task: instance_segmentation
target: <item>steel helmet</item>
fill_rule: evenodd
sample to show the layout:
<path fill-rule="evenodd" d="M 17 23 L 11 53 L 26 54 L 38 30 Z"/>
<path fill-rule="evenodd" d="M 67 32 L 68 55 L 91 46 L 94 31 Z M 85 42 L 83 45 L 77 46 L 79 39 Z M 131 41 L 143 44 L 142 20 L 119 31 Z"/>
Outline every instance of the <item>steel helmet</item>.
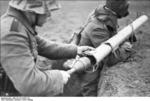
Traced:
<path fill-rule="evenodd" d="M 10 4 L 8 5 L 19 10 L 23 11 L 27 11 L 34 12 L 38 14 L 45 14 L 53 10 L 56 10 L 60 8 L 60 6 L 56 0 L 12 0 L 8 3 Z"/>
<path fill-rule="evenodd" d="M 128 9 L 129 5 L 128 0 L 106 0 L 106 5 L 105 6 L 115 12 L 119 18 L 127 16 L 129 14 Z"/>

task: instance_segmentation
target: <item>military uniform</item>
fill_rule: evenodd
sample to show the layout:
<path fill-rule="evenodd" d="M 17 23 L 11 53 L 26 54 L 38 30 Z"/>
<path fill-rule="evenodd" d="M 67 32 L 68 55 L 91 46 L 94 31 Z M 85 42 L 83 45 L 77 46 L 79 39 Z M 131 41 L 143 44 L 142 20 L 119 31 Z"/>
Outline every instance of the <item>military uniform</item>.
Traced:
<path fill-rule="evenodd" d="M 1 51 L 1 58 L 0 63 L 2 67 L 12 82 L 17 91 L 23 95 L 38 96 L 51 96 L 56 95 L 63 92 L 63 85 L 64 87 L 62 75 L 59 70 L 50 70 L 42 71 L 38 69 L 39 67 L 37 64 L 37 55 L 41 55 L 50 59 L 74 58 L 76 56 L 77 52 L 77 47 L 74 45 L 62 44 L 56 43 L 49 41 L 47 41 L 40 37 L 36 32 L 30 25 L 30 24 L 22 12 L 14 8 L 10 7 L 7 13 L 1 17 L 1 38 L 0 36 L 1 44 L 0 43 Z"/>
<path fill-rule="evenodd" d="M 113 15 L 112 12 L 106 10 L 102 8 L 98 10 L 100 14 L 99 15 L 98 17 L 93 17 L 88 23 L 85 27 L 82 33 L 81 34 L 81 38 L 79 44 L 80 45 L 86 45 L 91 46 L 95 48 L 105 41 L 107 40 L 116 34 L 117 32 L 118 25 L 117 20 L 117 16 Z M 82 82 L 81 83 L 81 91 L 80 95 L 83 96 L 97 96 L 98 84 L 100 76 L 100 72 L 104 65 L 111 66 L 115 64 L 128 58 L 131 54 L 130 52 L 125 49 L 121 48 L 119 48 L 119 49 L 112 53 L 103 61 L 99 64 L 99 68 L 94 72 L 91 70 L 86 71 L 80 74 L 79 73 Z"/>

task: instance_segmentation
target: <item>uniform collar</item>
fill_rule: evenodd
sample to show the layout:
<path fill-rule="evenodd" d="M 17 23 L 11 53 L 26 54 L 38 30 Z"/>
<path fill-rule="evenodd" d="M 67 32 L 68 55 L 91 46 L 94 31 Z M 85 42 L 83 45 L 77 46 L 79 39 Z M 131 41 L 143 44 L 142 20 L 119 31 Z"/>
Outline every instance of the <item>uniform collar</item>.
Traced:
<path fill-rule="evenodd" d="M 37 33 L 34 29 L 30 24 L 28 20 L 24 14 L 20 11 L 14 8 L 10 7 L 8 9 L 7 15 L 10 16 L 14 17 L 22 23 L 29 32 L 33 35 L 37 35 Z"/>

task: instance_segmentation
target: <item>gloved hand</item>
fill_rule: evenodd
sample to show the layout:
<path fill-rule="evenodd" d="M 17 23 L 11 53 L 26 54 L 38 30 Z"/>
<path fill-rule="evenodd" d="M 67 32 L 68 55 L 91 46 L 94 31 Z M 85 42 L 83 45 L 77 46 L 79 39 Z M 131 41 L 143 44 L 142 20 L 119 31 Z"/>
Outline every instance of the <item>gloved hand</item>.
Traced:
<path fill-rule="evenodd" d="M 67 83 L 69 78 L 70 78 L 70 74 L 68 72 L 64 71 L 61 70 L 60 72 L 62 75 L 63 79 L 63 83 L 66 84 Z"/>
<path fill-rule="evenodd" d="M 95 49 L 95 48 L 88 46 L 78 46 L 77 51 L 77 55 L 82 56 L 84 56 L 85 52 L 90 51 L 94 51 Z"/>

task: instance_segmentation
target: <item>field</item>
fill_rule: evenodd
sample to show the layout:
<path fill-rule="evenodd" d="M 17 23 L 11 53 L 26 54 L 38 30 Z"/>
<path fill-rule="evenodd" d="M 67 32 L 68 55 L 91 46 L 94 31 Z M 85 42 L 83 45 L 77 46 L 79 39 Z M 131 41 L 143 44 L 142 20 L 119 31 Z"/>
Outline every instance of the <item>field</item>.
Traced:
<path fill-rule="evenodd" d="M 150 20 L 148 20 L 144 25 L 135 32 L 137 37 L 138 41 L 134 46 L 135 53 L 133 54 L 129 60 L 118 64 L 110 68 L 106 71 L 103 72 L 101 78 L 101 83 L 99 83 L 98 94 L 98 96 L 150 96 Z M 104 3 L 104 1 L 61 1 L 62 9 L 58 10 L 59 11 L 52 12 L 52 18 L 47 20 L 46 24 L 41 28 L 37 28 L 37 29 L 41 36 L 42 36 L 50 40 L 62 42 L 67 42 L 70 38 L 72 34 L 76 29 L 84 24 L 89 13 L 100 4 L 102 6 Z M 145 14 L 149 16 L 150 19 L 150 1 L 148 0 L 136 0 L 129 2 L 131 3 L 130 8 L 130 16 L 121 20 L 119 20 L 120 29 L 119 30 L 127 25 L 141 15 Z M 80 87 L 74 86 L 74 82 L 72 82 L 66 86 L 65 91 L 63 95 L 66 96 L 74 96 L 77 91 Z M 40 58 L 40 59 L 45 62 L 41 65 L 45 65 L 50 66 L 52 62 L 52 64 L 57 67 L 55 68 L 60 68 L 61 64 L 57 65 L 56 66 L 56 61 L 45 60 L 44 58 Z M 2 15 L 6 9 L 8 1 L 1 1 L 0 5 L 0 15 Z"/>

